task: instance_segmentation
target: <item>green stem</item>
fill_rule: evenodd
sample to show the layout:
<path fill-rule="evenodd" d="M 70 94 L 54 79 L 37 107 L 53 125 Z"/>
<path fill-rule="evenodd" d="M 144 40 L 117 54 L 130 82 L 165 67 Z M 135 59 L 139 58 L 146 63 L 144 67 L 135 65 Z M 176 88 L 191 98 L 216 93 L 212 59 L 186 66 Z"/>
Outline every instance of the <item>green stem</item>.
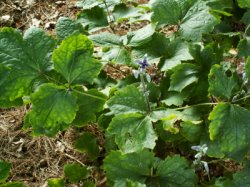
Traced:
<path fill-rule="evenodd" d="M 232 101 L 232 103 L 236 103 L 240 101 L 244 100 L 248 98 L 250 98 L 250 95 L 248 95 L 246 96 L 241 98 L 234 101 Z"/>
<path fill-rule="evenodd" d="M 146 85 L 144 79 L 144 74 L 142 73 L 140 73 L 140 78 L 143 89 L 143 91 L 146 102 L 148 114 L 150 114 L 151 111 L 149 99 L 147 94 L 147 90 Z"/>
<path fill-rule="evenodd" d="M 61 83 L 55 79 L 43 73 L 41 75 L 45 77 L 48 81 L 52 81 L 58 84 L 59 85 L 63 84 Z"/>
<path fill-rule="evenodd" d="M 106 0 L 103 0 L 103 2 L 105 6 L 107 13 L 109 19 L 109 26 L 114 33 L 115 31 L 114 27 L 110 24 L 112 21 L 113 20 L 115 19 L 112 19 L 107 5 Z"/>
<path fill-rule="evenodd" d="M 83 95 L 97 99 L 105 101 L 107 100 L 101 97 L 96 96 L 83 92 L 81 92 L 75 89 L 72 89 L 73 91 L 79 94 Z"/>
<path fill-rule="evenodd" d="M 247 28 L 246 28 L 244 33 L 243 36 L 245 39 L 247 36 L 247 31 L 250 27 L 250 24 L 248 24 Z"/>
<path fill-rule="evenodd" d="M 181 110 L 193 107 L 202 106 L 208 106 L 212 105 L 216 105 L 219 103 L 199 103 L 201 104 L 192 105 L 178 108 L 175 108 L 175 110 Z"/>

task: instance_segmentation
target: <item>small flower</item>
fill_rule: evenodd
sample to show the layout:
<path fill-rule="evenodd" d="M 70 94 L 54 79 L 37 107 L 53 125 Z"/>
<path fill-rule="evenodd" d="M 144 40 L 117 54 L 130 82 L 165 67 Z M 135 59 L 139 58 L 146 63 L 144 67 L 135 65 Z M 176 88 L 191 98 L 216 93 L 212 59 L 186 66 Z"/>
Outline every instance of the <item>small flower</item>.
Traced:
<path fill-rule="evenodd" d="M 146 74 L 146 80 L 149 82 L 151 82 L 151 78 L 149 74 Z"/>
<path fill-rule="evenodd" d="M 194 157 L 199 160 L 201 159 L 202 155 L 201 153 L 197 153 Z"/>
<path fill-rule="evenodd" d="M 200 151 L 201 147 L 202 146 L 191 146 L 191 149 L 197 151 L 197 152 Z"/>
<path fill-rule="evenodd" d="M 203 146 L 197 145 L 199 146 L 193 146 L 190 148 L 198 152 L 194 157 L 195 157 L 195 161 L 194 159 L 193 164 L 196 166 L 202 166 L 204 167 L 204 171 L 208 174 L 209 177 L 209 170 L 208 163 L 205 161 L 203 161 L 201 160 L 203 156 L 205 156 L 208 150 L 208 148 L 206 144 L 201 145 Z"/>
<path fill-rule="evenodd" d="M 147 54 L 145 54 L 144 57 L 143 61 L 140 61 L 138 62 L 140 65 L 141 70 L 144 71 L 146 68 L 147 67 L 149 66 L 147 59 Z"/>
<path fill-rule="evenodd" d="M 140 72 L 136 70 L 132 70 L 132 72 L 135 78 L 137 79 L 139 76 Z"/>
<path fill-rule="evenodd" d="M 201 162 L 203 165 L 204 169 L 206 173 L 209 173 L 209 170 L 208 163 L 204 161 L 201 161 Z"/>

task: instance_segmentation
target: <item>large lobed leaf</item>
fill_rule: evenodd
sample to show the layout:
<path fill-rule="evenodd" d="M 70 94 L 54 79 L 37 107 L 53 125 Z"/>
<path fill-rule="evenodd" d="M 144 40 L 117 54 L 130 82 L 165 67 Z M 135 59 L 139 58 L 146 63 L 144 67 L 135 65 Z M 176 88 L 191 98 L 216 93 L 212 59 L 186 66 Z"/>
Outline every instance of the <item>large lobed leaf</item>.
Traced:
<path fill-rule="evenodd" d="M 195 187 L 197 182 L 197 177 L 193 169 L 190 168 L 188 162 L 183 158 L 177 155 L 170 157 L 168 157 L 159 163 L 156 169 L 156 173 L 154 177 L 153 178 L 152 183 L 148 186 L 173 187 L 182 187 L 184 183 L 186 185 L 184 186 Z"/>
<path fill-rule="evenodd" d="M 77 103 L 79 107 L 79 109 L 75 118 L 73 122 L 73 125 L 79 127 L 84 126 L 89 122 L 95 122 L 96 118 L 96 117 L 95 113 L 99 112 L 103 109 L 103 105 L 104 105 L 107 98 L 107 96 L 95 89 L 91 89 L 87 91 L 77 92 L 74 91 L 77 97 Z"/>
<path fill-rule="evenodd" d="M 84 33 L 86 32 L 83 27 L 82 24 L 75 20 L 71 20 L 70 18 L 64 17 L 60 17 L 56 24 L 56 28 L 55 28 L 58 40 L 61 41 L 65 38 L 74 33 L 75 32 Z"/>
<path fill-rule="evenodd" d="M 83 11 L 79 14 L 78 15 L 77 20 L 80 24 L 81 22 L 83 26 L 89 30 L 92 31 L 108 26 L 107 13 L 103 10 L 105 9 L 98 7 L 100 6 L 95 6 L 95 7 Z"/>
<path fill-rule="evenodd" d="M 155 0 L 153 4 L 152 5 L 152 9 L 153 13 L 152 17 L 152 21 L 157 22 L 158 22 L 159 25 L 163 25 L 165 24 L 170 25 L 177 24 L 185 15 L 188 10 L 192 4 L 191 3 L 195 1 L 193 0 Z"/>
<path fill-rule="evenodd" d="M 9 28 L 5 28 L 1 30 L 0 35 L 0 64 L 5 66 L 1 66 L 1 69 L 6 67 L 10 68 L 5 70 L 9 73 L 2 78 L 0 84 L 1 99 L 12 102 L 15 100 L 31 93 L 35 82 L 41 82 L 45 73 L 50 70 L 51 63 L 50 58 L 50 54 L 55 45 L 55 40 L 51 37 L 47 35 L 40 29 L 32 27 L 26 31 L 23 38 L 21 34 L 17 31 L 13 29 Z"/>
<path fill-rule="evenodd" d="M 213 65 L 210 71 L 208 79 L 209 81 L 209 93 L 214 96 L 221 100 L 229 100 L 237 90 L 237 87 L 239 90 L 238 80 L 237 75 L 229 69 L 220 65 L 217 64 Z"/>
<path fill-rule="evenodd" d="M 213 142 L 218 143 L 220 151 L 221 151 L 227 156 L 233 158 L 237 160 L 241 160 L 249 150 L 250 146 L 250 141 L 248 133 L 250 129 L 250 112 L 242 107 L 236 105 L 225 103 L 219 103 L 213 110 L 209 115 L 209 119 L 211 122 L 209 126 L 209 130 L 210 138 Z"/>
<path fill-rule="evenodd" d="M 32 124 L 34 135 L 44 134 L 48 136 L 53 136 L 59 131 L 64 129 L 69 124 L 74 120 L 78 107 L 76 102 L 77 98 L 69 91 L 60 86 L 57 86 L 53 84 L 44 84 L 31 96 L 32 108 L 31 112 L 26 116 L 26 125 Z"/>
<path fill-rule="evenodd" d="M 122 154 L 121 152 L 117 151 L 113 151 L 108 154 L 104 160 L 104 169 L 109 180 L 116 181 L 131 179 L 130 180 L 139 182 L 144 183 L 148 175 L 149 176 L 150 176 L 151 170 L 151 168 L 155 159 L 153 153 L 145 150 L 144 151 L 126 154 Z"/>
<path fill-rule="evenodd" d="M 200 0 L 155 0 L 152 6 L 153 13 L 152 18 L 152 22 L 158 22 L 159 26 L 166 25 L 179 25 L 180 29 L 179 31 L 182 37 L 188 40 L 196 41 L 200 41 L 203 33 L 207 33 L 213 30 L 214 26 L 219 22 L 214 16 L 209 13 L 209 7 L 207 6 L 207 2 Z"/>
<path fill-rule="evenodd" d="M 209 7 L 207 6 L 207 2 L 201 1 L 203 0 L 198 0 L 189 10 L 186 14 L 184 18 L 182 19 L 180 27 L 180 32 L 181 36 L 187 40 L 198 41 L 200 41 L 203 33 L 207 33 L 211 32 L 214 28 L 214 26 L 218 24 L 220 22 L 214 16 L 209 13 Z"/>
<path fill-rule="evenodd" d="M 53 56 L 52 56 L 54 64 L 55 70 L 64 76 L 64 77 L 70 85 L 75 84 L 92 83 L 94 78 L 96 78 L 100 71 L 102 66 L 101 63 L 92 57 L 93 49 L 93 45 L 91 41 L 85 36 L 81 34 L 75 33 L 77 34 L 70 35 L 69 37 L 62 41 L 61 45 L 57 49 L 53 51 Z"/>
<path fill-rule="evenodd" d="M 189 52 L 189 45 L 185 42 L 180 39 L 180 38 L 176 38 L 178 39 L 173 40 L 169 45 L 167 52 L 169 57 L 164 61 L 164 65 L 161 68 L 162 71 L 165 71 L 173 68 L 179 64 L 181 64 L 181 60 L 182 61 L 192 60 L 193 58 Z"/>
<path fill-rule="evenodd" d="M 108 105 L 110 109 L 112 114 L 117 114 L 134 113 L 138 112 L 141 113 L 145 113 L 147 112 L 147 108 L 145 98 L 142 92 L 136 87 L 132 85 L 129 85 L 121 90 L 117 91 L 113 97 L 112 96 L 110 100 L 108 100 L 107 105 Z"/>
<path fill-rule="evenodd" d="M 147 186 L 172 187 L 182 187 L 184 183 L 186 186 L 195 187 L 197 182 L 197 178 L 193 169 L 190 168 L 187 161 L 179 156 L 176 155 L 171 157 L 167 157 L 164 161 L 154 157 L 153 153 L 146 150 L 138 152 L 134 153 L 124 154 L 118 151 L 113 151 L 105 158 L 104 163 L 104 169 L 106 172 L 108 178 L 112 181 L 119 181 L 120 184 L 125 183 L 129 181 L 138 182 L 144 184 Z"/>
<path fill-rule="evenodd" d="M 193 64 L 185 63 L 181 64 L 180 64 L 173 69 L 174 73 L 171 76 L 171 81 L 169 90 L 172 91 L 176 91 L 180 92 L 186 87 L 192 84 L 197 82 L 199 78 L 199 67 Z"/>
<path fill-rule="evenodd" d="M 115 141 L 120 149 L 125 153 L 127 153 L 139 151 L 144 149 L 145 148 L 153 149 L 154 148 L 156 144 L 155 142 L 157 138 L 157 136 L 154 130 L 151 122 L 149 118 L 144 116 L 144 115 L 136 113 L 132 113 L 134 114 L 122 114 L 118 115 L 112 119 L 112 121 L 107 129 L 108 133 L 115 135 Z"/>

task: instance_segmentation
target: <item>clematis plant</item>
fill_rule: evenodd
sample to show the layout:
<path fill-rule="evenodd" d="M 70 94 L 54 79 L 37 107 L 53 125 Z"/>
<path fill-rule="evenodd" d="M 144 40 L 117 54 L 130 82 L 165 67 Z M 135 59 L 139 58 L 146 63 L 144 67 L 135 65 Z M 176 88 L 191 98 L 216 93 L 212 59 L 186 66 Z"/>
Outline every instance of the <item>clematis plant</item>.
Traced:
<path fill-rule="evenodd" d="M 146 72 L 146 68 L 150 66 L 147 59 L 147 54 L 145 54 L 143 60 L 138 62 L 139 66 L 138 70 L 133 70 L 133 74 L 136 79 L 140 77 L 141 85 L 140 85 L 144 94 L 145 99 L 147 104 L 148 113 L 150 113 L 151 112 L 149 100 L 148 95 L 149 97 L 149 91 L 147 90 L 147 86 L 145 82 L 145 77 L 148 82 L 152 81 L 151 80 L 151 79 L 150 75 Z"/>
<path fill-rule="evenodd" d="M 208 148 L 206 144 L 201 145 L 203 146 L 197 145 L 199 146 L 193 146 L 190 148 L 198 152 L 197 153 L 194 157 L 195 157 L 195 161 L 194 159 L 193 163 L 195 166 L 199 166 L 203 165 L 204 169 L 204 170 L 208 175 L 208 176 L 210 179 L 209 174 L 209 170 L 208 163 L 205 161 L 203 161 L 201 160 L 203 156 L 205 156 L 207 152 Z"/>

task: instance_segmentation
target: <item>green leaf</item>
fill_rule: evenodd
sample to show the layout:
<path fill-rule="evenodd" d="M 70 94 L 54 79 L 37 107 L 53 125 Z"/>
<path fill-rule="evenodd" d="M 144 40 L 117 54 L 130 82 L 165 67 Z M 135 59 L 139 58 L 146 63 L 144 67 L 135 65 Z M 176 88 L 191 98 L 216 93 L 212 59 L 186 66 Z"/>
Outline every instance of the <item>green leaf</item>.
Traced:
<path fill-rule="evenodd" d="M 196 124 L 195 124 L 189 121 L 185 121 L 187 122 L 182 122 L 181 125 L 180 134 L 185 137 L 188 141 L 192 142 L 199 141 L 200 139 L 201 133 L 204 127 L 202 126 L 204 125 L 198 124 L 200 123 Z"/>
<path fill-rule="evenodd" d="M 54 64 L 55 70 L 61 74 L 62 74 L 69 84 L 73 84 L 92 83 L 93 79 L 97 77 L 100 71 L 102 66 L 100 62 L 96 60 L 92 57 L 93 49 L 93 45 L 91 41 L 85 36 L 81 34 L 74 34 L 63 40 L 60 46 L 54 51 L 52 56 Z"/>
<path fill-rule="evenodd" d="M 181 93 L 173 91 L 169 91 L 171 92 L 167 92 L 166 95 L 166 99 L 162 100 L 161 102 L 167 105 L 168 106 L 173 106 L 171 105 L 180 106 L 183 104 L 184 100 L 184 98 Z"/>
<path fill-rule="evenodd" d="M 78 22 L 69 18 L 65 17 L 60 17 L 56 24 L 56 29 L 55 27 L 57 38 L 58 36 L 59 41 L 63 41 L 62 40 L 75 32 L 77 32 L 85 34 L 86 32 L 81 24 L 81 23 Z"/>
<path fill-rule="evenodd" d="M 115 181 L 114 187 L 146 187 L 146 184 L 138 183 L 140 182 L 136 182 L 129 180 L 125 180 L 127 181 L 124 180 L 122 181 Z"/>
<path fill-rule="evenodd" d="M 157 140 L 157 136 L 154 130 L 151 122 L 149 118 L 137 113 L 132 113 L 134 114 L 121 114 L 114 117 L 111 122 L 107 130 L 109 134 L 115 135 L 115 141 L 118 146 L 121 150 L 122 152 L 127 153 L 139 151 L 143 150 L 145 148 L 153 149 L 156 145 L 155 141 Z"/>
<path fill-rule="evenodd" d="M 153 176 L 152 181 L 148 186 L 155 186 L 174 187 L 182 187 L 184 183 L 185 185 L 186 186 L 193 187 L 197 186 L 197 177 L 194 170 L 190 168 L 188 162 L 183 158 L 177 155 L 176 155 L 172 157 L 167 157 L 164 161 L 160 161 L 156 169 L 156 173 L 154 177 Z"/>
<path fill-rule="evenodd" d="M 250 182 L 249 175 L 250 177 L 250 166 L 249 162 L 247 163 L 246 164 L 243 170 L 234 174 L 233 175 L 233 182 L 235 187 L 240 187 L 249 186 Z"/>
<path fill-rule="evenodd" d="M 78 151 L 83 152 L 87 152 L 88 156 L 93 160 L 97 158 L 99 155 L 99 148 L 97 142 L 97 138 L 93 135 L 91 133 L 85 132 L 77 139 L 74 146 Z"/>
<path fill-rule="evenodd" d="M 0 160 L 0 183 L 2 182 L 6 182 L 4 181 L 8 178 L 11 167 L 11 164 L 6 162 L 2 160 Z"/>
<path fill-rule="evenodd" d="M 120 3 L 120 0 L 105 0 L 105 3 L 104 2 L 103 0 L 77 0 L 76 6 L 77 4 L 77 6 L 82 8 L 85 9 L 90 9 L 96 6 L 101 6 L 99 7 L 105 8 L 105 4 L 106 2 L 106 4 L 110 11 L 112 11 L 115 5 Z"/>
<path fill-rule="evenodd" d="M 32 106 L 32 110 L 28 115 L 28 123 L 32 124 L 34 135 L 39 135 L 44 134 L 48 136 L 54 136 L 58 131 L 62 130 L 70 124 L 75 118 L 78 107 L 76 103 L 77 99 L 72 93 L 60 86 L 57 86 L 53 84 L 43 84 L 31 97 Z"/>
<path fill-rule="evenodd" d="M 200 41 L 202 37 L 202 34 L 205 33 L 211 32 L 214 28 L 214 26 L 218 24 L 220 22 L 214 16 L 209 13 L 209 7 L 207 6 L 207 2 L 201 1 L 203 0 L 198 0 L 188 11 L 183 19 L 182 19 L 180 27 L 180 32 L 181 36 L 187 40 L 198 41 Z"/>
<path fill-rule="evenodd" d="M 176 91 L 180 92 L 186 87 L 192 84 L 197 82 L 199 78 L 198 73 L 199 75 L 199 67 L 193 64 L 185 63 L 184 63 L 177 66 L 173 69 L 174 73 L 171 76 L 171 81 L 169 91 Z"/>
<path fill-rule="evenodd" d="M 245 72 L 248 79 L 249 81 L 250 79 L 250 56 L 249 58 L 248 56 L 247 61 L 245 65 Z"/>
<path fill-rule="evenodd" d="M 16 99 L 12 101 L 7 97 L 9 96 L 4 97 L 2 93 L 4 92 L 4 84 L 7 83 L 11 72 L 11 69 L 1 64 L 0 65 L 0 92 L 1 90 L 0 104 L 1 108 L 9 108 L 14 106 L 18 106 L 23 104 L 23 102 L 21 98 Z"/>
<path fill-rule="evenodd" d="M 187 43 L 183 41 L 179 38 L 178 38 L 174 40 L 169 44 L 168 51 L 169 57 L 165 60 L 163 65 L 161 68 L 162 71 L 165 71 L 173 68 L 179 64 L 181 64 L 181 61 L 191 60 L 194 58 L 190 55 L 189 50 L 189 46 Z"/>
<path fill-rule="evenodd" d="M 77 164 L 73 163 L 75 164 L 66 164 L 64 167 L 64 173 L 65 177 L 69 179 L 69 181 L 73 183 L 77 183 L 87 178 L 89 174 L 89 173 L 86 167 L 84 166 L 79 165 L 81 164 Z"/>
<path fill-rule="evenodd" d="M 149 177 L 151 173 L 151 168 L 155 159 L 153 153 L 146 150 L 144 150 L 144 151 L 126 154 L 122 154 L 121 152 L 117 151 L 112 151 L 108 154 L 104 160 L 104 169 L 109 180 L 116 181 L 125 181 L 128 179 L 137 182 L 144 183 L 148 175 Z"/>
<path fill-rule="evenodd" d="M 133 113 L 139 112 L 140 113 L 145 113 L 147 112 L 147 108 L 145 98 L 142 92 L 136 87 L 132 85 L 130 85 L 114 93 L 116 94 L 108 100 L 107 105 L 108 105 L 110 109 L 112 114 L 116 114 Z"/>
<path fill-rule="evenodd" d="M 51 178 L 53 179 L 48 179 L 48 187 L 64 187 L 65 185 L 64 179 L 62 178 Z"/>
<path fill-rule="evenodd" d="M 148 42 L 144 44 L 137 47 L 134 47 L 132 51 L 132 55 L 135 60 L 139 60 L 143 59 L 144 55 L 147 54 L 148 56 L 148 60 L 152 62 L 158 63 L 159 59 L 168 55 L 168 53 L 167 53 L 170 41 L 165 35 L 158 33 L 154 33 L 151 40 Z"/>
<path fill-rule="evenodd" d="M 194 1 L 190 0 L 183 0 L 185 1 L 179 0 L 155 0 L 153 4 L 152 5 L 152 9 L 153 13 L 152 18 L 151 18 L 153 22 L 158 22 L 159 25 L 170 25 L 177 24 L 183 18 Z"/>
<path fill-rule="evenodd" d="M 117 35 L 107 32 L 100 32 L 102 33 L 91 35 L 89 36 L 90 40 L 91 40 L 96 44 L 94 45 L 103 46 L 110 47 L 117 46 L 121 46 L 123 45 L 123 41 L 121 37 Z"/>
<path fill-rule="evenodd" d="M 192 122 L 196 124 L 200 122 L 201 120 L 200 118 L 201 114 L 199 113 L 201 109 L 199 108 L 192 108 L 186 109 L 181 112 L 177 110 L 168 108 L 168 109 L 153 111 L 150 116 L 152 122 L 156 122 L 160 120 L 174 119 L 173 118 L 174 115 L 176 120 L 176 121 L 180 121 L 180 120 L 185 122 L 186 121 Z"/>
<path fill-rule="evenodd" d="M 200 66 L 203 72 L 203 74 L 208 74 L 213 64 L 217 64 L 223 61 L 223 49 L 221 49 L 218 45 L 214 43 L 209 43 L 211 44 L 208 44 L 204 47 L 200 45 L 196 44 L 195 45 L 191 45 L 189 49 L 191 54 L 194 58 L 195 62 Z"/>
<path fill-rule="evenodd" d="M 140 11 L 140 9 L 136 7 L 129 7 L 125 5 L 127 4 L 122 3 L 120 4 L 119 4 L 115 6 L 113 11 L 112 14 L 116 22 L 122 22 L 124 20 L 128 20 L 130 18 L 134 18 L 139 17 L 143 14 Z"/>
<path fill-rule="evenodd" d="M 95 183 L 90 181 L 87 181 L 83 183 L 82 187 L 96 187 Z"/>
<path fill-rule="evenodd" d="M 152 39 L 153 34 L 155 33 L 155 29 L 156 25 L 154 24 L 148 24 L 148 25 L 132 33 L 131 32 L 132 37 L 128 44 L 128 46 L 137 47 L 142 45 L 148 42 Z"/>
<path fill-rule="evenodd" d="M 50 53 L 55 45 L 55 40 L 49 36 L 48 36 L 40 29 L 32 27 L 25 32 L 24 39 L 19 32 L 13 29 L 9 28 L 5 28 L 1 30 L 0 35 L 0 63 L 5 66 L 9 68 L 9 70 L 5 78 L 1 80 L 0 86 L 1 98 L 5 98 L 3 100 L 12 102 L 19 98 L 23 96 L 28 95 L 32 92 L 34 86 L 38 84 L 41 80 L 45 73 L 49 71 L 51 65 L 50 58 Z M 2 72 L 2 65 L 1 70 Z"/>
<path fill-rule="evenodd" d="M 208 79 L 209 81 L 209 93 L 214 96 L 221 100 L 226 100 L 228 101 L 232 97 L 239 87 L 238 82 L 237 74 L 230 69 L 228 67 L 216 64 L 212 66 Z"/>
<path fill-rule="evenodd" d="M 250 37 L 246 37 L 246 38 L 241 39 L 238 44 L 237 48 L 239 52 L 238 51 L 238 56 L 241 57 L 248 57 L 250 54 L 250 48 L 249 50 L 250 46 Z"/>
<path fill-rule="evenodd" d="M 209 117 L 210 122 L 209 129 L 210 139 L 216 143 L 220 146 L 220 150 L 228 156 L 237 160 L 241 160 L 245 155 L 249 149 L 250 143 L 248 132 L 249 132 L 249 125 L 250 121 L 249 117 L 250 113 L 249 111 L 239 106 L 226 103 L 221 103 L 216 106 L 210 114 Z"/>
<path fill-rule="evenodd" d="M 7 182 L 9 183 L 1 184 L 0 183 L 0 187 L 25 187 L 23 183 L 19 182 Z"/>
<path fill-rule="evenodd" d="M 238 5 L 242 8 L 250 8 L 250 1 L 248 0 L 236 0 L 238 1 Z"/>
<path fill-rule="evenodd" d="M 129 51 L 124 47 L 113 47 L 109 49 L 108 50 L 108 51 L 103 52 L 98 56 L 102 57 L 102 60 L 107 61 L 114 63 L 123 64 L 129 66 L 133 65 L 133 60 L 131 55 Z"/>
<path fill-rule="evenodd" d="M 168 25 L 179 25 L 179 31 L 182 37 L 188 40 L 196 41 L 200 41 L 203 33 L 207 33 L 213 30 L 214 26 L 220 22 L 214 16 L 209 13 L 209 7 L 207 6 L 207 2 L 200 0 L 184 0 L 186 1 L 178 0 L 155 0 L 152 6 L 153 13 L 152 20 L 154 22 L 158 22 L 159 26 Z"/>
<path fill-rule="evenodd" d="M 79 109 L 73 122 L 73 125 L 79 127 L 84 126 L 89 122 L 95 122 L 96 120 L 96 113 L 101 111 L 102 110 L 104 105 L 107 98 L 107 96 L 95 89 L 91 89 L 91 90 L 80 92 L 74 93 L 77 94 L 77 103 L 79 107 Z"/>
<path fill-rule="evenodd" d="M 250 10 L 248 9 L 244 14 L 241 20 L 245 25 L 246 25 L 250 24 Z"/>
<path fill-rule="evenodd" d="M 90 9 L 86 10 L 85 10 L 81 12 L 80 13 L 77 18 L 77 21 L 83 25 L 86 28 L 91 31 L 94 31 L 103 27 L 104 27 L 108 26 L 107 13 L 103 10 L 105 9 L 98 7 L 100 6 L 96 6 Z"/>
<path fill-rule="evenodd" d="M 212 186 L 215 187 L 235 187 L 233 183 L 229 178 L 224 178 L 226 179 L 219 177 L 221 178 L 219 178 L 216 180 L 214 185 Z"/>

